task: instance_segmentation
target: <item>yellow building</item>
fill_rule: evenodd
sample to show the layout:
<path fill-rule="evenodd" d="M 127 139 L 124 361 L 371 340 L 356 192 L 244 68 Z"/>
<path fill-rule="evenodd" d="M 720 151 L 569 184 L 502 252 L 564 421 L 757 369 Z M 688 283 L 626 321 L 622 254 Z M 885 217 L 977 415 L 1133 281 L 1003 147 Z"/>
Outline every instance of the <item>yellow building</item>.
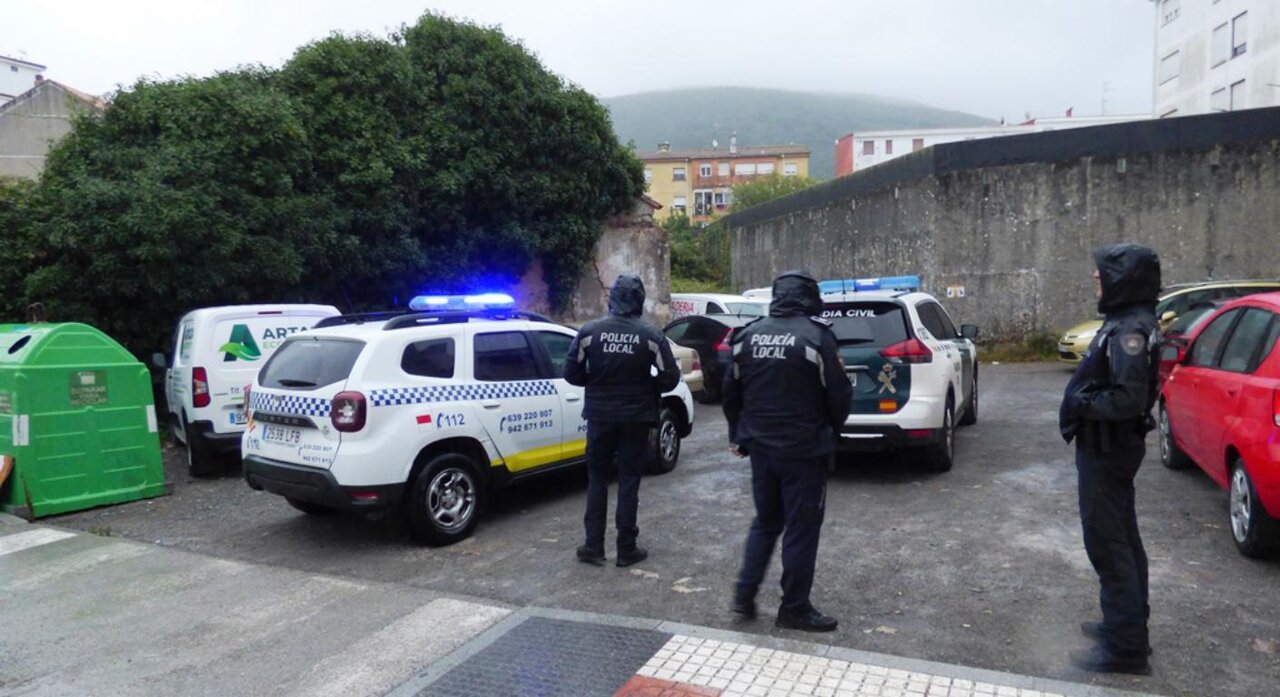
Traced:
<path fill-rule="evenodd" d="M 809 176 L 809 149 L 802 145 L 760 146 L 738 146 L 731 140 L 730 147 L 672 150 L 669 143 L 660 143 L 657 150 L 636 152 L 643 163 L 647 194 L 664 206 L 654 215 L 659 222 L 682 212 L 695 222 L 706 222 L 726 212 L 732 200 L 731 188 L 735 185 L 776 174 L 783 176 Z"/>

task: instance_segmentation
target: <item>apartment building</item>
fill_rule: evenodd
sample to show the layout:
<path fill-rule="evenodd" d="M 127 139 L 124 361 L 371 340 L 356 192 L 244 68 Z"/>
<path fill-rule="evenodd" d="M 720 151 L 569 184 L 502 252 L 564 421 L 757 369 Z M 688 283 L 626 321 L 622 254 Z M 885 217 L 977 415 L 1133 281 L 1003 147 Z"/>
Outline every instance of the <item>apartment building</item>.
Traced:
<path fill-rule="evenodd" d="M 732 137 L 728 148 L 672 149 L 669 142 L 660 143 L 656 150 L 636 152 L 643 163 L 647 194 L 664 206 L 655 216 L 660 221 L 679 214 L 687 215 L 695 222 L 706 222 L 726 212 L 732 201 L 732 186 L 766 176 L 809 176 L 809 149 L 804 145 L 738 146 Z"/>
<path fill-rule="evenodd" d="M 1153 81 L 1154 114 L 1161 118 L 1280 105 L 1280 3 L 1276 0 L 1154 0 L 1155 62 Z"/>

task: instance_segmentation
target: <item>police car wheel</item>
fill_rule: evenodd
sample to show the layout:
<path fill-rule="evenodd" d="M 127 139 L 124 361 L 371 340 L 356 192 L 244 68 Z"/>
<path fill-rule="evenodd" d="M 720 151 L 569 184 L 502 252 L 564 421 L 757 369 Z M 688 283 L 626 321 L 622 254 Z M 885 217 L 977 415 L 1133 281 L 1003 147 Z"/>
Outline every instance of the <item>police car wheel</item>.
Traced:
<path fill-rule="evenodd" d="M 952 469 L 954 457 L 955 432 L 954 409 L 952 397 L 948 396 L 945 408 L 941 437 L 938 443 L 929 447 L 926 456 L 926 464 L 929 470 L 936 472 L 945 472 Z"/>
<path fill-rule="evenodd" d="M 1229 515 L 1233 539 L 1240 553 L 1249 558 L 1266 558 L 1274 555 L 1280 545 L 1280 524 L 1268 515 L 1258 500 L 1256 490 L 1242 459 L 1237 458 L 1232 466 Z"/>
<path fill-rule="evenodd" d="M 433 546 L 442 546 L 452 544 L 468 537 L 477 525 L 483 494 L 477 467 L 471 459 L 462 454 L 450 453 L 435 457 L 421 470 L 414 481 L 409 498 L 404 504 L 410 533 L 418 541 Z"/>
<path fill-rule="evenodd" d="M 658 425 L 650 431 L 649 440 L 648 472 L 652 474 L 664 474 L 673 470 L 678 462 L 681 446 L 678 417 L 670 407 L 663 407 L 660 413 Z"/>
<path fill-rule="evenodd" d="M 336 509 L 328 506 L 300 500 L 290 497 L 285 497 L 286 502 L 295 509 L 309 515 L 327 515 L 335 513 Z"/>
<path fill-rule="evenodd" d="M 1192 463 L 1190 459 L 1173 439 L 1171 423 L 1164 402 L 1160 401 L 1158 413 L 1159 445 L 1161 463 L 1167 468 L 1176 470 L 1188 468 Z"/>
<path fill-rule="evenodd" d="M 977 375 L 975 374 L 971 388 L 970 396 L 965 413 L 959 421 L 959 425 L 966 426 L 977 424 L 978 416 L 979 396 Z"/>

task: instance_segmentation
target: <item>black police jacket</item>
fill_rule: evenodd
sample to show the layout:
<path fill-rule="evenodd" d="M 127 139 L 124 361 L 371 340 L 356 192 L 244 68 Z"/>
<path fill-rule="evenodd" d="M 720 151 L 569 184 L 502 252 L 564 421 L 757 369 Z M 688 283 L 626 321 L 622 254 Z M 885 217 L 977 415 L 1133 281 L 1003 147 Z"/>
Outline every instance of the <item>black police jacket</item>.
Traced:
<path fill-rule="evenodd" d="M 616 285 L 610 299 L 611 316 L 590 322 L 582 327 L 569 349 L 563 376 L 571 384 L 585 387 L 583 417 L 588 420 L 611 422 L 657 423 L 659 414 L 660 395 L 675 388 L 680 379 L 680 371 L 665 335 L 639 317 L 643 302 L 643 291 Z"/>
<path fill-rule="evenodd" d="M 797 456 L 819 456 L 833 452 L 835 433 L 843 424 L 850 410 L 852 388 L 838 356 L 836 339 L 825 319 L 802 316 L 764 317 L 736 330 L 732 338 L 732 363 L 726 375 L 724 390 L 724 411 L 728 420 L 730 441 L 748 449 L 758 445 Z"/>
<path fill-rule="evenodd" d="M 1098 308 L 1105 313 L 1105 321 L 1065 390 L 1059 420 L 1061 434 L 1068 443 L 1077 436 L 1102 451 L 1143 437 L 1154 425 L 1150 413 L 1157 396 L 1159 326 L 1154 310 L 1159 284 L 1159 262 L 1152 251 L 1135 245 L 1116 245 L 1096 251 L 1103 289 Z"/>

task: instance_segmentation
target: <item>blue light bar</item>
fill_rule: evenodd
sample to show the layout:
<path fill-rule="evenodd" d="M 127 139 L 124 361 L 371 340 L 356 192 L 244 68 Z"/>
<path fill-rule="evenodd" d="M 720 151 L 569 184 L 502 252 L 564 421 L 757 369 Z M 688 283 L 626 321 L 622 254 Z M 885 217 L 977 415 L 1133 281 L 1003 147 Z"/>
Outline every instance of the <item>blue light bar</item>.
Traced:
<path fill-rule="evenodd" d="M 508 294 L 502 293 L 484 293 L 471 295 L 423 295 L 414 297 L 408 305 L 411 310 L 422 312 L 457 310 L 513 309 L 516 301 Z"/>
<path fill-rule="evenodd" d="M 910 275 L 905 276 L 853 279 L 832 279 L 819 282 L 819 289 L 822 294 L 883 290 L 914 291 L 921 289 L 921 283 L 918 276 Z"/>

